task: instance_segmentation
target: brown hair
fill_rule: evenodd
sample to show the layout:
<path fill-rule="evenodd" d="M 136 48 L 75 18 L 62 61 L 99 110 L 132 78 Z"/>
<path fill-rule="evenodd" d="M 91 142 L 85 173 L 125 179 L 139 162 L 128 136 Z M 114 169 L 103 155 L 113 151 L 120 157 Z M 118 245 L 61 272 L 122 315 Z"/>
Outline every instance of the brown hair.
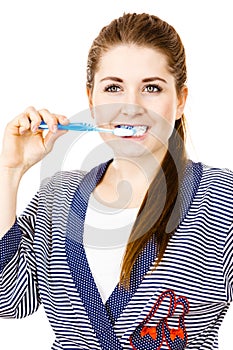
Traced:
<path fill-rule="evenodd" d="M 127 287 L 129 286 L 131 273 L 134 263 L 147 243 L 155 233 L 156 236 L 158 257 L 156 262 L 155 267 L 161 262 L 168 243 L 178 224 L 179 220 L 179 185 L 186 161 L 185 140 L 185 119 L 183 114 L 180 119 L 175 122 L 175 126 L 172 134 L 169 140 L 169 144 L 167 152 L 162 162 L 160 170 L 152 182 L 142 203 L 135 222 L 128 242 L 123 261 L 120 280 L 121 284 Z M 185 52 L 184 47 L 178 34 L 173 27 L 156 16 L 144 13 L 140 14 L 132 13 L 134 14 L 125 14 L 121 17 L 114 20 L 100 31 L 98 37 L 94 40 L 89 52 L 87 67 L 87 87 L 91 89 L 93 88 L 95 74 L 98 69 L 98 65 L 103 54 L 113 47 L 118 45 L 127 44 L 133 44 L 142 47 L 149 47 L 160 51 L 167 59 L 168 67 L 175 80 L 177 95 L 179 96 L 187 78 Z M 166 195 L 165 202 L 164 199 L 164 192 Z"/>

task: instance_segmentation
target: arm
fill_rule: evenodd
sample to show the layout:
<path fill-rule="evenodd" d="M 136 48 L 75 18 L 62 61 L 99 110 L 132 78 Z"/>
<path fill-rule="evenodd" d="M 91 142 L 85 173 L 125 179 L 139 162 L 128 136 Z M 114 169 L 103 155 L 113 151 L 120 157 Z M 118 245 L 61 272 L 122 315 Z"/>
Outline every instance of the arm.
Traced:
<path fill-rule="evenodd" d="M 0 237 L 1 239 L 4 235 L 14 223 L 16 216 L 16 207 L 18 187 L 21 179 L 25 172 L 35 164 L 45 157 L 52 149 L 57 138 L 67 132 L 65 131 L 57 130 L 57 123 L 65 124 L 69 123 L 66 117 L 60 115 L 52 114 L 46 110 L 37 111 L 34 107 L 30 107 L 18 116 L 7 125 L 4 136 L 2 151 L 0 157 L 0 191 L 1 195 L 0 208 L 1 217 L 0 218 Z M 49 125 L 49 132 L 44 136 L 43 131 L 39 130 L 38 127 L 43 119 Z"/>
<path fill-rule="evenodd" d="M 0 227 L 0 239 L 3 237 L 4 233 L 8 231 L 13 225 L 16 219 L 16 207 L 18 187 L 22 176 L 19 170 L 15 169 L 8 168 L 3 167 L 2 168 L 0 164 L 0 191 L 1 195 L 0 210 L 1 214 Z"/>
<path fill-rule="evenodd" d="M 26 214 L 16 219 L 16 210 L 18 186 L 22 177 L 26 171 L 49 153 L 52 149 L 54 143 L 59 136 L 63 135 L 66 131 L 60 131 L 55 132 L 57 123 L 65 124 L 69 121 L 63 116 L 51 114 L 46 110 L 37 111 L 32 107 L 30 107 L 7 125 L 4 136 L 2 151 L 0 155 L 0 189 L 1 193 L 0 210 L 0 263 L 1 267 L 0 276 L 0 317 L 14 318 L 18 318 L 26 316 L 37 310 L 40 303 L 37 287 L 36 264 L 33 247 L 34 233 L 34 227 L 36 219 L 38 196 L 33 199 L 26 211 Z M 38 127 L 43 119 L 49 125 L 49 131 L 45 136 Z"/>

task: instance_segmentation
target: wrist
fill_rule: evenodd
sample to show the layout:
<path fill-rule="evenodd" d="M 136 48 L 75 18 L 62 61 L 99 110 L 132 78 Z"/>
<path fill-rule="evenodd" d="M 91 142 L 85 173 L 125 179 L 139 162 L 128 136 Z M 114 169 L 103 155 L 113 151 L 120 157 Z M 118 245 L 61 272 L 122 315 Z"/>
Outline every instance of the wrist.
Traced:
<path fill-rule="evenodd" d="M 0 160 L 0 173 L 2 178 L 7 178 L 14 183 L 16 183 L 20 181 L 25 172 L 26 171 L 22 168 L 24 167 L 10 167 L 5 164 L 1 161 L 1 157 Z"/>

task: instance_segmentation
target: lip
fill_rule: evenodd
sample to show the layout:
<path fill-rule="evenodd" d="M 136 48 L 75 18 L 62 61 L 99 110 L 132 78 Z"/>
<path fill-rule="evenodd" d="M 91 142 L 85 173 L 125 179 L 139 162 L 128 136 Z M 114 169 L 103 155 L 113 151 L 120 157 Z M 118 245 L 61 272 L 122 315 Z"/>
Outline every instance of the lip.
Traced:
<path fill-rule="evenodd" d="M 146 133 L 145 133 L 141 136 L 124 136 L 121 138 L 128 139 L 136 141 L 142 141 L 146 138 L 148 134 L 148 130 L 147 129 Z"/>

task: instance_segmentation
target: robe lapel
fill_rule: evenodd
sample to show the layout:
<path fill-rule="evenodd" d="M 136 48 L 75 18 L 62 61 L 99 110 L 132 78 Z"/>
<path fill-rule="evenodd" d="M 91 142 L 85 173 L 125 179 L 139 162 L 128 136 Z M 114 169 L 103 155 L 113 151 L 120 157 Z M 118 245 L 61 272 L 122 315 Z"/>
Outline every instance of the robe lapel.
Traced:
<path fill-rule="evenodd" d="M 132 298 L 136 291 L 139 285 L 142 283 L 143 277 L 148 271 L 153 264 L 155 260 L 156 254 L 156 241 L 154 235 L 146 245 L 144 249 L 137 259 L 134 265 L 131 275 L 130 286 L 129 291 L 124 288 L 117 285 L 107 301 L 105 305 L 109 316 L 113 325 L 114 325 L 116 321 L 126 307 L 129 302 Z"/>

